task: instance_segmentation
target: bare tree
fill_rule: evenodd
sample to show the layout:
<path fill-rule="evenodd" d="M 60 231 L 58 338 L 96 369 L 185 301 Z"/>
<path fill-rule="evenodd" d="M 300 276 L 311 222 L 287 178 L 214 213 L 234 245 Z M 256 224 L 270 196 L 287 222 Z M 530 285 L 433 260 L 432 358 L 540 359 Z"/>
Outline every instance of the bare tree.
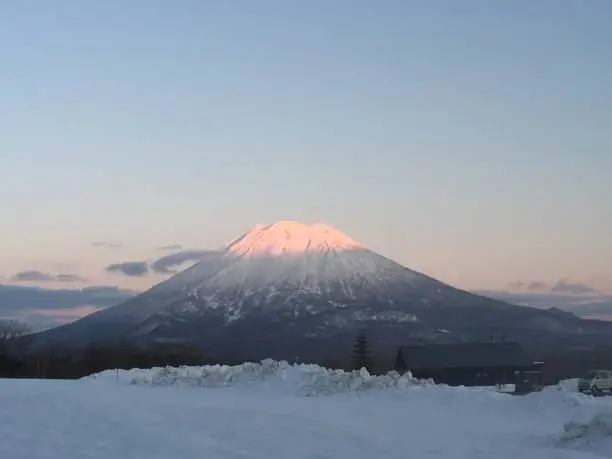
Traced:
<path fill-rule="evenodd" d="M 14 352 L 24 353 L 27 348 L 30 344 L 32 340 L 31 330 L 29 326 L 21 322 L 14 320 L 10 320 L 0 319 L 0 353 L 6 353 L 10 346 Z"/>
<path fill-rule="evenodd" d="M 38 352 L 34 355 L 30 356 L 29 360 L 33 361 L 34 365 L 34 369 L 37 378 L 46 379 L 49 370 L 53 365 L 57 357 L 56 347 L 52 346 L 48 346 L 43 350 Z"/>
<path fill-rule="evenodd" d="M 24 336 L 31 334 L 31 329 L 25 324 L 15 320 L 8 320 L 0 319 L 0 342 L 5 342 Z"/>

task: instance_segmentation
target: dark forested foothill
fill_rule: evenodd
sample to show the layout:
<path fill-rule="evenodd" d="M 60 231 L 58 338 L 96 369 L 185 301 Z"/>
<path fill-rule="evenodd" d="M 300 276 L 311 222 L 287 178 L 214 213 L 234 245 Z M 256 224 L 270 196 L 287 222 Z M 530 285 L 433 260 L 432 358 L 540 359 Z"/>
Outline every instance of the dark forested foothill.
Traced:
<path fill-rule="evenodd" d="M 150 368 L 168 366 L 221 364 L 234 365 L 244 363 L 244 358 L 236 355 L 228 355 L 216 349 L 207 350 L 183 345 L 170 344 L 142 347 L 121 343 L 93 346 L 80 349 L 51 346 L 44 347 L 32 346 L 28 328 L 16 322 L 0 320 L 0 378 L 34 378 L 75 379 L 109 369 Z M 581 376 L 594 369 L 612 369 L 612 348 L 606 347 L 560 351 L 533 357 L 545 362 L 542 375 L 542 384 L 554 384 L 562 379 Z M 339 349 L 303 363 L 314 363 L 330 368 L 348 370 L 365 367 L 373 374 L 382 374 L 394 368 L 397 349 L 382 350 L 372 346 L 362 330 L 357 335 L 352 346 L 347 346 L 345 350 Z"/>

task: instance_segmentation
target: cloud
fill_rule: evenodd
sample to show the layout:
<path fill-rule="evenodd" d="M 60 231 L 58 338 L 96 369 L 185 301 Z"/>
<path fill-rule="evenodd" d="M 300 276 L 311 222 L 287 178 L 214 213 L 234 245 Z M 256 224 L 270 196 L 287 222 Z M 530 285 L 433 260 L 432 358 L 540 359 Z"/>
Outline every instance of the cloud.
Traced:
<path fill-rule="evenodd" d="M 71 322 L 98 311 L 99 311 L 105 308 L 86 305 L 74 308 L 64 308 L 49 310 L 31 309 L 20 321 L 26 323 L 33 331 L 40 331 L 62 325 Z"/>
<path fill-rule="evenodd" d="M 578 295 L 588 294 L 592 294 L 597 293 L 596 289 L 588 285 L 581 283 L 571 283 L 563 279 L 555 284 L 550 290 L 551 292 L 558 293 L 564 293 Z"/>
<path fill-rule="evenodd" d="M 58 282 L 86 282 L 86 279 L 85 279 L 80 276 L 73 274 L 59 274 L 55 276 L 55 278 Z"/>
<path fill-rule="evenodd" d="M 105 271 L 111 272 L 127 276 L 136 277 L 144 276 L 151 271 L 158 274 L 169 275 L 177 273 L 179 271 L 178 267 L 189 262 L 196 262 L 211 254 L 218 254 L 218 251 L 202 250 L 184 250 L 167 255 L 158 259 L 149 265 L 148 261 L 133 261 L 109 264 L 105 269 Z M 169 250 L 175 246 L 159 247 L 160 250 Z"/>
<path fill-rule="evenodd" d="M 47 274 L 40 271 L 32 270 L 25 271 L 19 272 L 12 276 L 11 281 L 18 282 L 43 282 L 50 281 L 54 280 L 52 275 Z"/>
<path fill-rule="evenodd" d="M 510 289 L 521 289 L 525 288 L 526 285 L 524 281 L 515 281 L 508 283 L 507 287 Z"/>
<path fill-rule="evenodd" d="M 209 255 L 218 253 L 217 251 L 203 250 L 187 250 L 168 255 L 157 260 L 151 265 L 151 270 L 157 273 L 164 274 L 173 274 L 177 272 L 174 268 L 188 262 L 196 262 Z"/>
<path fill-rule="evenodd" d="M 553 293 L 549 292 L 540 293 L 532 292 L 525 292 L 479 291 L 478 294 L 510 303 L 522 306 L 528 306 L 543 309 L 557 308 L 574 314 L 583 318 L 601 319 L 610 320 L 612 317 L 612 296 L 608 295 L 603 295 L 587 297 L 574 294 Z"/>
<path fill-rule="evenodd" d="M 94 241 L 93 243 L 92 241 L 92 246 L 100 248 L 104 248 L 113 249 L 125 247 L 123 243 L 117 243 L 105 241 Z"/>
<path fill-rule="evenodd" d="M 130 262 L 117 263 L 109 265 L 105 268 L 106 271 L 121 274 L 126 276 L 137 277 L 141 277 L 147 274 L 149 269 L 147 263 L 143 261 L 132 261 Z"/>
<path fill-rule="evenodd" d="M 24 321 L 37 330 L 69 322 L 91 312 L 120 303 L 138 294 L 138 292 L 107 286 L 96 286 L 80 289 L 48 289 L 37 287 L 30 287 L 14 285 L 0 285 L 0 318 L 6 318 Z"/>
<path fill-rule="evenodd" d="M 542 291 L 550 289 L 549 288 L 548 284 L 544 282 L 538 281 L 515 281 L 508 284 L 508 288 L 512 290 Z"/>
<path fill-rule="evenodd" d="M 157 247 L 157 250 L 168 251 L 174 251 L 181 250 L 184 248 L 179 244 L 173 244 L 175 245 L 170 245 Z"/>
<path fill-rule="evenodd" d="M 573 305 L 573 309 L 576 313 L 585 317 L 592 318 L 607 316 L 612 316 L 612 296 L 602 296 L 604 297 L 595 298 L 588 301 L 577 303 Z"/>
<path fill-rule="evenodd" d="M 584 283 L 574 283 L 570 282 L 565 279 L 561 279 L 557 283 L 550 285 L 545 282 L 537 281 L 516 281 L 508 284 L 508 288 L 511 290 L 517 290 L 533 292 L 544 292 L 564 294 L 582 295 L 597 294 L 598 290 Z"/>
<path fill-rule="evenodd" d="M 84 316 L 98 311 L 105 308 L 88 305 L 85 305 L 72 308 L 60 308 L 51 310 L 37 309 L 32 310 L 30 316 L 35 315 L 39 315 L 45 317 L 61 318 L 65 318 L 74 320 Z"/>
<path fill-rule="evenodd" d="M 548 289 L 549 287 L 547 283 L 539 281 L 532 281 L 527 284 L 527 289 L 531 291 L 540 291 Z"/>
<path fill-rule="evenodd" d="M 52 281 L 68 283 L 73 282 L 85 282 L 85 279 L 75 274 L 59 274 L 55 275 L 36 270 L 28 270 L 19 272 L 12 276 L 10 280 L 13 282 L 52 282 Z"/>

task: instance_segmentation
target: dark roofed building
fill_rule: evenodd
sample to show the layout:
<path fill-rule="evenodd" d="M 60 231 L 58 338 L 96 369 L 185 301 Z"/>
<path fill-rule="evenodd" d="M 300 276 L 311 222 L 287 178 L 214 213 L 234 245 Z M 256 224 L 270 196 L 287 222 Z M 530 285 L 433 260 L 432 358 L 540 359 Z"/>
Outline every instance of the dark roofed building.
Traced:
<path fill-rule="evenodd" d="M 396 371 L 403 372 L 410 371 L 416 378 L 432 378 L 435 382 L 452 385 L 483 386 L 501 384 L 516 383 L 522 380 L 527 372 L 536 372 L 540 370 L 541 363 L 537 363 L 532 360 L 518 343 L 510 342 L 484 342 L 480 343 L 405 346 L 398 349 L 395 366 Z"/>
<path fill-rule="evenodd" d="M 22 369 L 23 365 L 21 361 L 14 359 L 0 352 L 0 378 L 15 377 L 19 374 Z"/>

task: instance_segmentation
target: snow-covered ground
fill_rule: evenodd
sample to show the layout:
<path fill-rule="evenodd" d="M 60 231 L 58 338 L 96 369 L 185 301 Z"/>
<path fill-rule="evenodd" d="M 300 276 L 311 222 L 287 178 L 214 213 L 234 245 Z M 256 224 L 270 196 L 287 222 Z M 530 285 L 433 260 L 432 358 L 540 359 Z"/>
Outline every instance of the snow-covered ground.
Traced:
<path fill-rule="evenodd" d="M 612 398 L 591 398 L 560 387 L 524 396 L 514 396 L 483 389 L 436 386 L 396 375 L 372 378 L 366 373 L 330 372 L 315 366 L 289 366 L 272 362 L 262 365 L 119 371 L 110 371 L 78 381 L 0 380 L 0 459 L 64 459 L 93 458 L 115 459 L 252 458 L 256 459 L 331 458 L 335 459 L 430 458 L 474 459 L 483 458 L 579 458 L 612 457 Z"/>

